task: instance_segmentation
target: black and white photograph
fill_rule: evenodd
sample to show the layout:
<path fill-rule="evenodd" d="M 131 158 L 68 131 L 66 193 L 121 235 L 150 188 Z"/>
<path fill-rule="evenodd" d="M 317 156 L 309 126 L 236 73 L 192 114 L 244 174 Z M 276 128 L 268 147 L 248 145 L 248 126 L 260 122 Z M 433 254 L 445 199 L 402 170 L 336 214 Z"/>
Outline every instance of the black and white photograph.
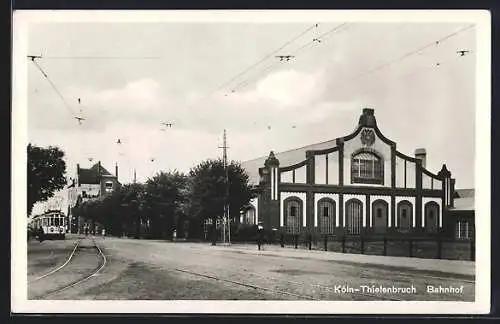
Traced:
<path fill-rule="evenodd" d="M 16 11 L 13 18 L 12 187 L 12 309 L 24 313 L 219 313 L 358 314 L 391 313 L 408 314 L 476 314 L 489 312 L 490 306 L 490 48 L 490 17 L 487 11 L 183 11 L 88 11 Z"/>

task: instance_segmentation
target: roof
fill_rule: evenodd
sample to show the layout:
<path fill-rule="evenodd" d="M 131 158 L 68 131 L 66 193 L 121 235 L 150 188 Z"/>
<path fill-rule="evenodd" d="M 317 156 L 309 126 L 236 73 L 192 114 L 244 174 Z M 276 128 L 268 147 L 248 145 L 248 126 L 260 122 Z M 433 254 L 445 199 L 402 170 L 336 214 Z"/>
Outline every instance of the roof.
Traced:
<path fill-rule="evenodd" d="M 281 166 L 287 166 L 295 164 L 300 162 L 306 159 L 305 152 L 309 150 L 321 150 L 329 148 L 336 145 L 336 139 L 327 141 L 306 146 L 282 152 L 278 153 L 275 153 L 275 157 L 279 160 Z M 241 163 L 242 167 L 246 170 L 249 176 L 249 180 L 250 184 L 256 185 L 259 183 L 260 177 L 258 172 L 259 168 L 264 167 L 264 163 L 268 156 L 264 156 L 252 160 L 246 161 Z"/>
<path fill-rule="evenodd" d="M 103 167 L 98 164 L 100 163 L 96 163 L 90 168 L 89 169 L 81 168 L 78 169 L 78 180 L 80 184 L 99 184 L 100 180 L 99 176 L 104 177 L 116 177 L 113 175 Z"/>
<path fill-rule="evenodd" d="M 456 192 L 458 197 L 461 198 L 473 198 L 475 195 L 475 189 L 456 189 L 455 192 Z"/>
<path fill-rule="evenodd" d="M 450 209 L 452 210 L 457 211 L 471 211 L 475 210 L 475 202 L 474 197 L 468 197 L 464 198 L 458 198 L 454 199 L 454 207 Z"/>

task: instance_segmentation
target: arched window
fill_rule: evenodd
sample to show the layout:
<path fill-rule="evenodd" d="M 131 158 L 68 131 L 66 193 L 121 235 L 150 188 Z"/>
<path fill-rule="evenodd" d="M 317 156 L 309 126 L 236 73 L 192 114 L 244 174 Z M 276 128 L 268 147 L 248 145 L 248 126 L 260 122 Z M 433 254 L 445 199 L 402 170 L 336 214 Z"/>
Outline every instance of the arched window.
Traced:
<path fill-rule="evenodd" d="M 302 200 L 297 197 L 290 197 L 285 199 L 283 209 L 284 207 L 284 216 L 285 226 L 286 232 L 293 234 L 299 234 L 302 226 L 303 216 Z"/>
<path fill-rule="evenodd" d="M 388 204 L 385 200 L 377 199 L 372 204 L 372 213 L 373 225 L 375 233 L 384 233 L 387 231 L 388 223 L 388 210 L 389 212 Z"/>
<path fill-rule="evenodd" d="M 362 202 L 357 199 L 351 199 L 346 202 L 346 225 L 348 234 L 353 235 L 359 235 L 361 230 L 362 224 L 363 207 Z"/>
<path fill-rule="evenodd" d="M 405 200 L 404 201 L 400 201 L 397 206 L 397 227 L 398 231 L 403 232 L 408 232 L 411 228 L 413 221 L 413 207 L 412 205 L 409 201 Z"/>
<path fill-rule="evenodd" d="M 436 232 L 438 227 L 439 221 L 439 214 L 440 210 L 439 206 L 436 202 L 432 201 L 431 201 L 427 203 L 426 203 L 424 208 L 425 212 L 425 228 L 427 232 L 434 233 Z"/>
<path fill-rule="evenodd" d="M 335 229 L 336 215 L 336 206 L 335 201 L 329 198 L 323 198 L 318 201 L 317 212 L 318 223 L 320 228 L 320 233 L 325 234 L 333 234 Z"/>
<path fill-rule="evenodd" d="M 384 170 L 383 159 L 378 155 L 372 152 L 365 151 L 361 151 L 353 155 L 351 159 L 351 183 L 376 184 L 383 185 L 384 181 Z"/>

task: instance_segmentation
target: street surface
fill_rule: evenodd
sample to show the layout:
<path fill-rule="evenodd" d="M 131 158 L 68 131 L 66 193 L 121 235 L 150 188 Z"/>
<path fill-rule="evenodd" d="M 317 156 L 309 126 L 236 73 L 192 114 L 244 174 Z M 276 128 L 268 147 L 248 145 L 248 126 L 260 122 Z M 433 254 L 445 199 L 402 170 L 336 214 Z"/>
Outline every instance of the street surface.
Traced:
<path fill-rule="evenodd" d="M 212 246 L 208 243 L 171 242 L 117 238 L 88 237 L 80 240 L 74 237 L 61 241 L 45 241 L 41 243 L 34 241 L 28 243 L 28 299 L 136 300 L 343 300 L 435 300 L 474 301 L 474 277 L 463 271 L 439 272 L 434 269 L 414 269 L 396 266 L 391 258 L 377 257 L 378 262 L 360 263 L 364 256 L 337 255 L 343 260 L 329 259 L 333 252 L 303 251 L 266 245 L 263 251 L 258 251 L 256 246 L 235 245 L 231 246 Z M 473 263 L 451 263 L 452 267 L 462 264 L 472 267 Z M 425 260 L 430 264 L 439 260 Z"/>

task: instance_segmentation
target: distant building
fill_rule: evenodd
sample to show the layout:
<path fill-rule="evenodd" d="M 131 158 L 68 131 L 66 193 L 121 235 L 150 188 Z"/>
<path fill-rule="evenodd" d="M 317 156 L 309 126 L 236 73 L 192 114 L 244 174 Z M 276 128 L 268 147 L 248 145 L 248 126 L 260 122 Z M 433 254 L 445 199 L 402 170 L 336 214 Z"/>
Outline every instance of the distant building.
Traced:
<path fill-rule="evenodd" d="M 373 109 L 363 109 L 357 126 L 351 134 L 328 141 L 276 154 L 272 152 L 267 156 L 241 163 L 250 177 L 250 182 L 255 186 L 258 197 L 252 200 L 240 218 L 241 222 L 253 224 L 262 223 L 266 229 L 276 229 L 288 234 L 303 235 L 307 233 L 343 236 L 442 236 L 469 239 L 474 237 L 474 189 L 455 190 L 455 180 L 444 163 L 436 174 L 426 169 L 426 149 L 417 149 L 413 157 L 398 151 L 396 143 L 384 136 L 378 127 Z"/>
<path fill-rule="evenodd" d="M 90 168 L 86 169 L 77 164 L 77 168 L 76 177 L 68 187 L 68 213 L 72 226 L 72 232 L 81 232 L 85 222 L 83 219 L 73 219 L 72 208 L 77 205 L 92 199 L 96 199 L 111 193 L 120 188 L 121 185 L 118 180 L 118 165 L 115 166 L 115 175 L 112 174 L 102 166 L 100 161 Z"/>

